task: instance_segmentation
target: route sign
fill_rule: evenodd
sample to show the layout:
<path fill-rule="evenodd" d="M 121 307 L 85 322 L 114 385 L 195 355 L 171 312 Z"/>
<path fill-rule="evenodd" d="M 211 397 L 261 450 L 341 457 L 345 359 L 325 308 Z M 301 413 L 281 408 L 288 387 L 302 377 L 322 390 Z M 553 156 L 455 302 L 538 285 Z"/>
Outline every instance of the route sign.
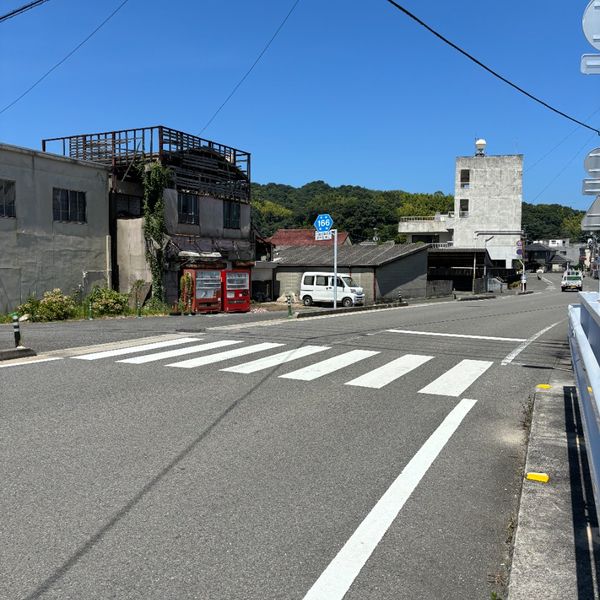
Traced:
<path fill-rule="evenodd" d="M 600 50 L 600 0 L 591 0 L 585 10 L 582 22 L 583 32 L 589 43 L 598 50 Z"/>
<path fill-rule="evenodd" d="M 584 179 L 583 184 L 582 193 L 585 195 L 596 195 L 600 194 L 600 179 Z"/>
<path fill-rule="evenodd" d="M 326 240 L 331 240 L 333 236 L 332 232 L 330 231 L 315 231 L 315 240 L 319 241 Z"/>
<path fill-rule="evenodd" d="M 600 74 L 600 55 L 596 54 L 583 54 L 581 58 L 580 69 L 582 73 L 587 75 L 592 74 Z"/>
<path fill-rule="evenodd" d="M 600 173 L 600 148 L 596 148 L 589 153 L 584 160 L 584 166 L 585 170 L 589 173 L 591 177 L 598 177 Z"/>
<path fill-rule="evenodd" d="M 523 241 L 522 240 L 518 240 L 516 243 L 517 246 L 520 247 L 523 245 Z"/>
<path fill-rule="evenodd" d="M 521 248 L 517 248 L 516 253 L 518 256 L 522 256 L 523 252 Z"/>
<path fill-rule="evenodd" d="M 326 214 L 319 214 L 316 219 L 314 223 L 315 229 L 319 232 L 327 232 L 332 228 L 333 224 L 333 219 L 329 214 L 325 213 Z"/>

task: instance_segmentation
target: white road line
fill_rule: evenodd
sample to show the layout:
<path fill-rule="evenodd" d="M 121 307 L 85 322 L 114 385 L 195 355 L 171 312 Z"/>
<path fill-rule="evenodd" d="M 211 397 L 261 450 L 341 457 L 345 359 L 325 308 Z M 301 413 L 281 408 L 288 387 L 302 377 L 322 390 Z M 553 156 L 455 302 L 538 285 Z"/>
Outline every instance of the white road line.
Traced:
<path fill-rule="evenodd" d="M 123 348 L 81 355 L 72 357 L 72 358 L 84 360 L 94 360 L 111 357 L 129 354 L 173 346 L 199 341 L 199 337 L 191 338 L 184 337 L 176 339 L 153 343 L 134 346 L 130 346 Z"/>
<path fill-rule="evenodd" d="M 501 365 L 505 366 L 509 364 L 524 350 L 533 342 L 562 321 L 559 321 L 539 331 L 532 336 L 526 340 L 511 352 L 501 361 Z"/>
<path fill-rule="evenodd" d="M 245 363 L 235 366 L 221 369 L 221 371 L 240 373 L 250 373 L 262 370 L 285 363 L 326 350 L 331 348 L 328 346 L 316 346 L 308 345 L 306 346 L 289 350 L 270 356 Z"/>
<path fill-rule="evenodd" d="M 410 461 L 383 495 L 307 593 L 302 600 L 342 600 L 354 581 L 416 487 L 476 402 L 476 400 L 463 399 L 449 414 Z"/>
<path fill-rule="evenodd" d="M 435 332 L 422 331 L 408 330 L 390 329 L 386 332 L 409 334 L 416 335 L 435 336 L 459 338 L 475 339 L 499 341 L 520 342 L 525 341 L 525 338 L 514 338 L 504 337 L 486 336 L 463 334 L 459 334 Z"/>
<path fill-rule="evenodd" d="M 418 392 L 422 393 L 458 397 L 478 379 L 493 363 L 492 361 L 482 361 L 465 359 L 446 372 L 428 385 Z"/>
<path fill-rule="evenodd" d="M 307 381 L 311 381 L 327 374 L 331 373 L 379 353 L 378 351 L 358 350 L 353 350 L 340 355 L 314 364 L 287 374 L 278 376 L 284 378 Z"/>
<path fill-rule="evenodd" d="M 49 358 L 45 358 L 27 361 L 28 362 L 24 362 L 9 364 L 1 364 L 0 367 L 1 368 L 15 367 L 47 362 L 60 360 L 64 359 L 61 357 L 53 357 Z"/>
<path fill-rule="evenodd" d="M 364 375 L 347 382 L 345 385 L 349 385 L 379 389 L 392 382 L 413 370 L 432 359 L 432 356 L 417 355 L 407 354 L 384 365 Z"/>
<path fill-rule="evenodd" d="M 167 365 L 169 367 L 188 368 L 192 368 L 214 363 L 241 356 L 271 349 L 285 345 L 281 343 L 262 343 L 241 348 L 222 352 Z"/>
<path fill-rule="evenodd" d="M 222 341 L 211 342 L 203 344 L 190 346 L 183 348 L 176 349 L 153 354 L 116 361 L 121 363 L 140 364 L 151 362 L 183 355 L 210 350 L 242 343 L 242 341 L 232 340 L 220 340 Z"/>

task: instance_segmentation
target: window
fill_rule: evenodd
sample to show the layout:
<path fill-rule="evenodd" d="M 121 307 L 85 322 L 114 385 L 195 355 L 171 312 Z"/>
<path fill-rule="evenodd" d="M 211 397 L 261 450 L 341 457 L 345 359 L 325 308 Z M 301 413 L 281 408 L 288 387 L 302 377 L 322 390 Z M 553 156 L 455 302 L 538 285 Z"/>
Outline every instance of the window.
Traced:
<path fill-rule="evenodd" d="M 460 217 L 464 217 L 468 216 L 469 208 L 469 200 L 467 199 L 460 199 L 459 202 L 459 215 Z"/>
<path fill-rule="evenodd" d="M 305 276 L 304 280 L 304 284 L 307 285 L 314 285 L 314 276 Z"/>
<path fill-rule="evenodd" d="M 240 229 L 240 204 L 236 202 L 228 201 L 223 201 L 223 227 L 227 229 Z"/>
<path fill-rule="evenodd" d="M 461 169 L 460 174 L 460 188 L 463 189 L 469 189 L 470 187 L 470 170 L 468 169 Z"/>
<path fill-rule="evenodd" d="M 58 188 L 53 188 L 53 217 L 54 221 L 86 223 L 86 192 L 76 191 Z"/>
<path fill-rule="evenodd" d="M 319 286 L 327 286 L 328 280 L 329 279 L 325 276 L 320 275 L 316 276 L 316 285 Z"/>
<path fill-rule="evenodd" d="M 0 179 L 0 217 L 14 218 L 16 217 L 15 208 L 15 182 L 7 180 Z"/>
<path fill-rule="evenodd" d="M 199 195 L 180 192 L 178 194 L 178 222 L 186 224 L 199 225 Z"/>

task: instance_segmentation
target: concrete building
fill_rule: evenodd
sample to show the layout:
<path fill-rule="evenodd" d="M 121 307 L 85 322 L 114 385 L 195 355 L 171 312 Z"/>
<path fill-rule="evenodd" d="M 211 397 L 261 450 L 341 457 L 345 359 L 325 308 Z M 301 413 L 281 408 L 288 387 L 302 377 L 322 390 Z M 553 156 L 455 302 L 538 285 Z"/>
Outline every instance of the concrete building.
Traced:
<path fill-rule="evenodd" d="M 349 273 L 359 286 L 363 287 L 365 294 L 365 303 L 370 304 L 375 302 L 397 300 L 399 292 L 405 298 L 424 298 L 427 294 L 427 245 L 421 244 L 395 245 L 391 242 L 372 246 L 340 246 L 338 252 L 338 272 Z M 273 261 L 277 264 L 275 296 L 280 296 L 289 293 L 299 296 L 301 276 L 306 271 L 333 271 L 333 253 L 330 247 L 305 246 L 307 247 L 289 247 L 275 252 Z"/>
<path fill-rule="evenodd" d="M 250 220 L 250 154 L 235 148 L 162 126 L 87 134 L 42 140 L 42 147 L 81 160 L 104 164 L 110 171 L 110 220 L 115 288 L 127 293 L 136 280 L 151 281 L 151 275 L 146 259 L 146 241 L 143 234 L 143 188 L 140 168 L 157 161 L 168 168 L 171 174 L 171 184 L 163 193 L 166 232 L 164 252 L 165 263 L 164 282 L 167 302 L 172 303 L 178 300 L 178 285 L 183 268 L 249 268 L 255 262 L 254 237 Z"/>
<path fill-rule="evenodd" d="M 69 295 L 80 289 L 86 294 L 95 283 L 111 283 L 111 242 L 109 227 L 109 171 L 105 166 L 0 143 L 0 312 L 9 312 L 33 293 L 40 299 L 44 292 L 58 287 Z"/>
<path fill-rule="evenodd" d="M 461 248 L 486 248 L 495 267 L 511 268 L 513 260 L 518 258 L 516 251 L 520 235 L 503 233 L 521 231 L 522 196 L 523 155 L 489 156 L 485 154 L 485 140 L 478 140 L 476 155 L 469 157 L 457 157 L 455 167 L 455 200 L 454 211 L 447 214 L 438 214 L 428 217 L 405 217 L 400 219 L 398 232 L 407 235 L 407 242 L 419 241 Z"/>

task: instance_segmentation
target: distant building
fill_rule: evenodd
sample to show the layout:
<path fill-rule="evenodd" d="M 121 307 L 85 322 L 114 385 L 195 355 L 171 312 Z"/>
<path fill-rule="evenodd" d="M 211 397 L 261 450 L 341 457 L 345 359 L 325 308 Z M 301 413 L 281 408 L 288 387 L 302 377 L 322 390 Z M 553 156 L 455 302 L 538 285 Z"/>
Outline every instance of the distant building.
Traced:
<path fill-rule="evenodd" d="M 69 294 L 81 291 L 86 294 L 95 283 L 104 283 L 111 280 L 112 262 L 109 223 L 109 169 L 105 166 L 87 161 L 82 161 L 0 143 L 0 313 L 13 310 L 31 295 L 41 298 L 44 292 L 58 288 Z"/>
<path fill-rule="evenodd" d="M 521 236 L 507 233 L 521 231 L 523 155 L 489 156 L 485 154 L 485 140 L 478 140 L 476 155 L 469 157 L 457 157 L 455 168 L 455 210 L 447 214 L 438 214 L 428 217 L 404 217 L 400 219 L 398 232 L 407 236 L 407 242 L 425 242 L 459 248 L 487 248 L 494 267 L 511 268 L 513 260 L 519 258 L 516 249 Z"/>
<path fill-rule="evenodd" d="M 333 239 L 329 240 L 315 240 L 315 229 L 278 229 L 268 240 L 275 246 L 279 248 L 313 246 L 333 246 Z M 337 238 L 338 246 L 345 245 L 352 245 L 348 232 L 339 231 Z"/>

